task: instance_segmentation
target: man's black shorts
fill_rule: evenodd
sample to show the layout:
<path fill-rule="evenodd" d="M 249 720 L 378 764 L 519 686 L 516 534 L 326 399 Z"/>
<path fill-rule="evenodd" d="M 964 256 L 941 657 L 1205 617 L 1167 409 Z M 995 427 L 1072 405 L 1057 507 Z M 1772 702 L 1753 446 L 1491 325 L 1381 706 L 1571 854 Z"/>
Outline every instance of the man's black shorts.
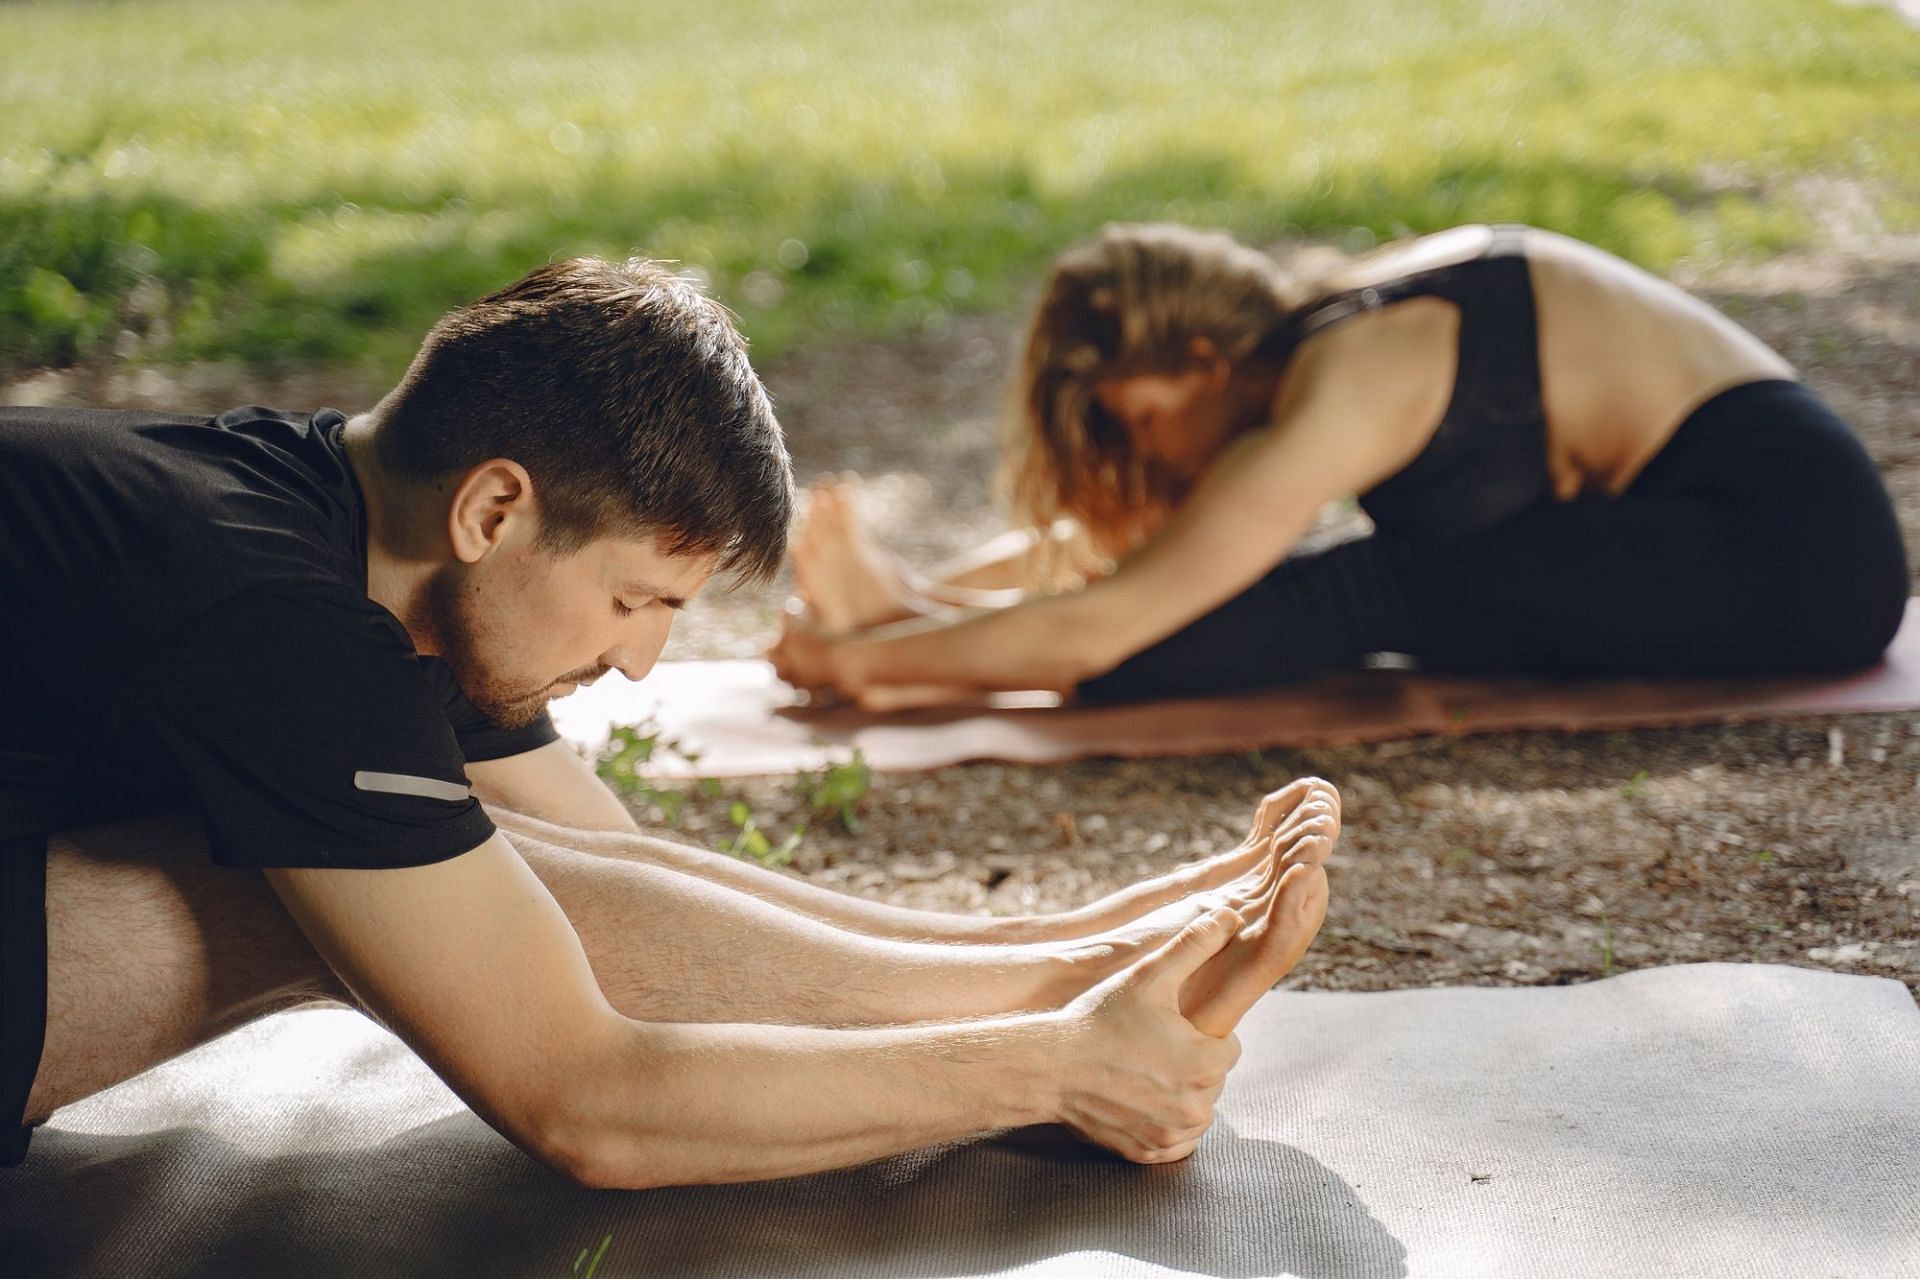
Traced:
<path fill-rule="evenodd" d="M 13 1166 L 23 1161 L 32 1131 L 25 1125 L 25 1110 L 44 1045 L 47 993 L 46 917 L 45 913 L 46 839 L 44 834 L 0 839 L 0 1166 Z"/>

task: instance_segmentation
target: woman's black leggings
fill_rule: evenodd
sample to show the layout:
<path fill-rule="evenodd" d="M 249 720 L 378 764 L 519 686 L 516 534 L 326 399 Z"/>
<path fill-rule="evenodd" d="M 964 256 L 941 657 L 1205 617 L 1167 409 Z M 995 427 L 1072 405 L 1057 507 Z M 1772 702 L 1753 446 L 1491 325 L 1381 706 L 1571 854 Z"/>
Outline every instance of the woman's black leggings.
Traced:
<path fill-rule="evenodd" d="M 1103 701 L 1193 695 L 1287 683 L 1358 664 L 1371 653 L 1403 653 L 1430 669 L 1496 673 L 1697 675 L 1838 669 L 1868 665 L 1881 655 L 1902 621 L 1910 581 L 1901 533 L 1882 479 L 1853 432 L 1816 394 L 1798 382 L 1765 380 L 1724 391 L 1694 412 L 1621 497 L 1540 503 L 1468 537 L 1442 541 L 1409 539 L 1382 531 L 1317 553 L 1290 558 L 1240 596 L 1081 687 L 1082 695 Z"/>

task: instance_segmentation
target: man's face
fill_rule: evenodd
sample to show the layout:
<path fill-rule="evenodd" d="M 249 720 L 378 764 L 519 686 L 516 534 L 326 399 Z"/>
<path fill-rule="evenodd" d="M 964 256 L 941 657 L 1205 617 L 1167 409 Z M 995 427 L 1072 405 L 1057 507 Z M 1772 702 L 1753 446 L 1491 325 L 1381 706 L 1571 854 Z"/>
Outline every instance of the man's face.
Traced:
<path fill-rule="evenodd" d="M 651 538 L 603 537 L 572 553 L 556 555 L 540 547 L 532 536 L 508 539 L 478 562 L 446 564 L 428 583 L 426 605 L 439 654 L 451 665 L 463 692 L 474 705 L 501 725 L 514 728 L 532 721 L 549 701 L 614 669 L 637 681 L 653 666 L 667 638 L 674 612 L 703 588 L 714 572 L 717 555 L 662 554 Z"/>

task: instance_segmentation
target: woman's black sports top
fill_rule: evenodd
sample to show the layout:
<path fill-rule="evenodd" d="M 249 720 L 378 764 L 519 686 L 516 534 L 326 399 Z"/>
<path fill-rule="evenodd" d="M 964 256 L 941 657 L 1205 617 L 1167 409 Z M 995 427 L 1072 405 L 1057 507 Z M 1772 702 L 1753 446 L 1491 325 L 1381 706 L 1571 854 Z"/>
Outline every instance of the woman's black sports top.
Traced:
<path fill-rule="evenodd" d="M 1291 315 L 1270 346 L 1283 364 L 1305 339 L 1352 316 L 1409 298 L 1435 296 L 1453 302 L 1460 314 L 1458 365 L 1451 399 L 1430 442 L 1406 467 L 1358 497 L 1361 505 L 1382 531 L 1425 538 L 1450 538 L 1472 533 L 1552 495 L 1546 456 L 1547 431 L 1542 403 L 1536 308 L 1521 226 L 1495 226 L 1488 246 L 1479 256 L 1368 287 L 1346 290 L 1319 299 Z"/>

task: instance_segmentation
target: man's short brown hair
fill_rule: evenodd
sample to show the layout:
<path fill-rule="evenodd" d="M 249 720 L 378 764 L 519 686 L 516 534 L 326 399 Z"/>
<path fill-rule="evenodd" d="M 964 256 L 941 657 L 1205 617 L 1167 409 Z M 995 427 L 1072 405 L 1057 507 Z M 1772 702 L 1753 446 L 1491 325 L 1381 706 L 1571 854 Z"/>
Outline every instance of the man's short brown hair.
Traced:
<path fill-rule="evenodd" d="M 717 553 L 720 568 L 752 581 L 770 578 L 782 560 L 793 499 L 790 462 L 772 406 L 725 308 L 660 263 L 579 258 L 547 265 L 437 322 L 399 385 L 381 402 L 375 439 L 381 465 L 403 481 L 426 482 L 459 474 L 492 457 L 510 458 L 528 470 L 540 500 L 546 546 L 571 551 L 600 536 L 652 534 L 666 553 Z"/>

